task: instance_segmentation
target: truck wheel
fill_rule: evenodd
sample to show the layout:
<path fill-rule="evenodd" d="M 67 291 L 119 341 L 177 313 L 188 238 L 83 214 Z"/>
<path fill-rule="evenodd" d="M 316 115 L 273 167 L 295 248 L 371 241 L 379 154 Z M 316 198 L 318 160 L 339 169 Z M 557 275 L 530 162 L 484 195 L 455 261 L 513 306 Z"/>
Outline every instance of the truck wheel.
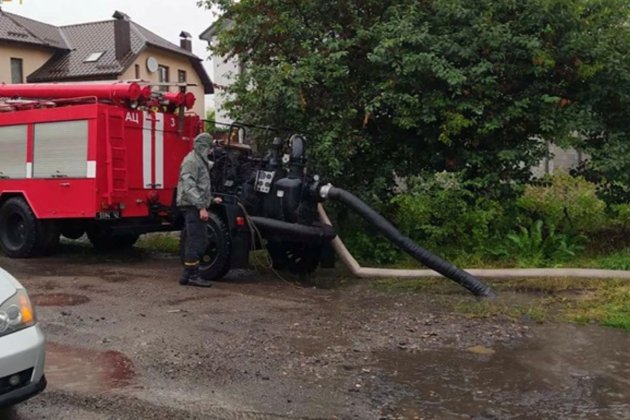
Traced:
<path fill-rule="evenodd" d="M 219 280 L 225 276 L 230 270 L 231 254 L 231 238 L 229 230 L 227 226 L 221 218 L 214 213 L 210 213 L 210 217 L 207 224 L 208 247 L 200 259 L 200 266 L 199 268 L 200 276 L 206 280 L 213 281 Z M 180 253 L 180 257 L 183 263 L 185 257 L 184 248 L 186 240 L 186 228 L 181 230 Z"/>
<path fill-rule="evenodd" d="M 16 197 L 8 200 L 4 203 L 0 209 L 0 247 L 7 256 L 14 258 L 26 258 L 35 256 L 48 248 L 48 245 L 54 245 L 54 222 L 38 220 L 26 202 L 23 198 Z M 59 238 L 57 234 L 57 242 Z"/>
<path fill-rule="evenodd" d="M 102 251 L 110 251 L 129 248 L 133 247 L 140 235 L 129 233 L 114 235 L 108 228 L 96 228 L 94 229 L 90 229 L 87 233 L 88 238 L 95 249 Z"/>

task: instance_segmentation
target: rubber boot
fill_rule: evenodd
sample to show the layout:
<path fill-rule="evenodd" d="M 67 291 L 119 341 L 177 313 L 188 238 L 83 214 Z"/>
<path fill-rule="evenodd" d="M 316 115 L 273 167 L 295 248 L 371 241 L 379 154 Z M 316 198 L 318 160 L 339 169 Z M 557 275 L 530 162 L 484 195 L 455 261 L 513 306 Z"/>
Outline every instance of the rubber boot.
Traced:
<path fill-rule="evenodd" d="M 179 279 L 179 284 L 182 285 L 188 285 L 189 280 L 191 277 L 192 273 L 194 269 L 195 268 L 186 266 L 183 271 Z"/>
<path fill-rule="evenodd" d="M 210 281 L 204 279 L 199 276 L 199 270 L 198 266 L 196 266 L 191 268 L 191 271 L 190 276 L 187 283 L 189 285 L 200 287 L 211 287 L 212 285 Z"/>

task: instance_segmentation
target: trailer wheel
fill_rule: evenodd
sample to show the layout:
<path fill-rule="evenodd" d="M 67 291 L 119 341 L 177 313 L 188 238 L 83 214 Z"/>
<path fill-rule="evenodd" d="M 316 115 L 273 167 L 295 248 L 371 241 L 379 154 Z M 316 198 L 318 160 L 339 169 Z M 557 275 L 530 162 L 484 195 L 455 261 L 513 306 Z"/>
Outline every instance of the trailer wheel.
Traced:
<path fill-rule="evenodd" d="M 38 220 L 26 202 L 23 198 L 16 197 L 8 200 L 4 203 L 0 209 L 0 247 L 7 256 L 14 258 L 26 258 L 34 256 L 45 250 L 47 244 L 54 243 L 54 230 L 48 228 L 53 225 L 52 222 L 45 222 Z"/>
<path fill-rule="evenodd" d="M 101 251 L 111 251 L 121 249 L 131 248 L 139 238 L 140 235 L 129 233 L 114 235 L 108 228 L 96 228 L 88 230 L 87 235 L 94 248 Z"/>
<path fill-rule="evenodd" d="M 284 270 L 288 268 L 289 261 L 286 252 L 286 248 L 283 242 L 280 242 L 268 240 L 266 246 L 266 247 L 272 262 L 272 268 L 276 270 Z"/>
<path fill-rule="evenodd" d="M 200 276 L 206 280 L 213 281 L 219 280 L 225 276 L 230 270 L 231 254 L 231 238 L 229 230 L 226 224 L 219 216 L 214 213 L 209 213 L 209 218 L 207 225 L 208 247 L 200 259 L 200 265 L 199 270 Z M 180 259 L 184 262 L 184 248 L 186 240 L 186 228 L 181 230 L 180 249 Z"/>
<path fill-rule="evenodd" d="M 322 250 L 322 245 L 317 245 L 293 242 L 268 241 L 267 248 L 271 257 L 274 269 L 281 270 L 287 270 L 295 274 L 309 274 L 315 271 L 319 263 Z"/>

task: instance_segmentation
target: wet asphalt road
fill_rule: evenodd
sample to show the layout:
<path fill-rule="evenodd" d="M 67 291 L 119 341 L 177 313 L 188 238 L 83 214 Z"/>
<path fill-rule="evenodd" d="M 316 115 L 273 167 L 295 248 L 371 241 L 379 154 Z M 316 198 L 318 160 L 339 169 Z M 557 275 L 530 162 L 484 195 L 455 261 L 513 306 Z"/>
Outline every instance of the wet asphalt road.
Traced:
<path fill-rule="evenodd" d="M 66 246 L 57 257 L 34 260 L 10 260 L 0 256 L 0 266 L 13 273 L 29 290 L 48 341 L 46 373 L 50 384 L 43 394 L 0 416 L 14 420 L 57 419 L 141 419 L 392 418 L 630 418 L 630 334 L 620 331 L 558 324 L 536 325 L 502 319 L 489 321 L 470 319 L 444 311 L 439 299 L 425 295 L 384 294 L 362 284 L 345 285 L 332 291 L 298 286 L 257 271 L 237 271 L 209 290 L 177 286 L 179 270 L 176 258 L 137 251 L 124 255 L 101 256 L 90 250 Z M 455 289 L 453 297 L 473 300 Z"/>

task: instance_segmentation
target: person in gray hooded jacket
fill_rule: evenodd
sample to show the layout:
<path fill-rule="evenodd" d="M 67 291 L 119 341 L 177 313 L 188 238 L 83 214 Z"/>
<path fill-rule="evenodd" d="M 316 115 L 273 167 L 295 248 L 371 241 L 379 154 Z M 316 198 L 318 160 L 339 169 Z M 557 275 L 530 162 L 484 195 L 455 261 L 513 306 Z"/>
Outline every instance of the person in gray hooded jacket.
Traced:
<path fill-rule="evenodd" d="M 202 133 L 195 138 L 193 148 L 181 163 L 176 202 L 185 219 L 185 224 L 184 228 L 186 232 L 184 246 L 184 270 L 179 283 L 185 285 L 193 285 L 203 287 L 210 287 L 212 283 L 199 277 L 199 267 L 200 259 L 208 246 L 205 222 L 209 219 L 208 209 L 213 202 L 220 203 L 221 197 L 213 198 L 211 192 L 210 170 L 213 164 L 208 158 L 208 154 L 212 145 L 212 137 L 206 133 Z"/>

